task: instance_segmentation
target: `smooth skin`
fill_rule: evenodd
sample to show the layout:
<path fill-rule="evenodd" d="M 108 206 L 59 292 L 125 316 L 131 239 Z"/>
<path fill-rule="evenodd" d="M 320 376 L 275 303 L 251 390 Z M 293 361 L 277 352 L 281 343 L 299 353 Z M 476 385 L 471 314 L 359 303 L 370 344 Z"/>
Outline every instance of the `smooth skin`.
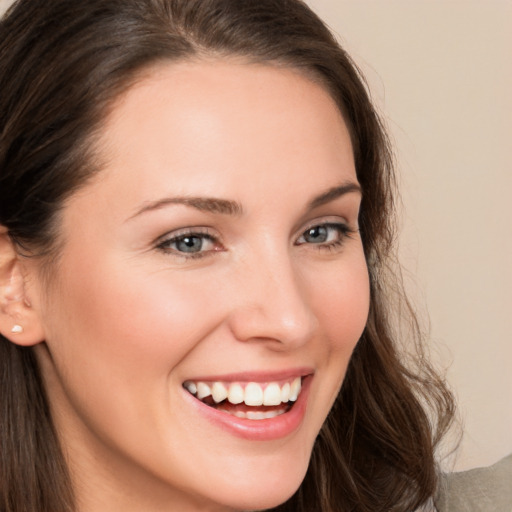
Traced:
<path fill-rule="evenodd" d="M 294 493 L 306 472 L 313 444 L 340 388 L 350 357 L 365 326 L 369 304 L 368 273 L 357 223 L 360 200 L 349 133 L 341 115 L 325 88 L 294 70 L 276 66 L 207 60 L 165 64 L 152 69 L 118 101 L 103 127 L 97 151 L 104 168 L 66 203 L 60 219 L 61 252 L 48 286 L 38 260 L 18 260 L 15 265 L 24 277 L 23 293 L 26 298 L 17 311 L 17 321 L 25 321 L 26 333 L 16 336 L 9 331 L 3 314 L 2 332 L 16 343 L 36 346 L 57 428 L 69 461 L 80 512 L 226 511 L 263 509 L 278 505 Z M 194 407 L 182 383 L 196 376 L 284 370 L 307 367 L 314 374 L 304 417 L 295 432 L 267 442 L 245 439 L 217 426 Z M 201 203 L 189 198 L 215 198 L 223 201 Z"/>

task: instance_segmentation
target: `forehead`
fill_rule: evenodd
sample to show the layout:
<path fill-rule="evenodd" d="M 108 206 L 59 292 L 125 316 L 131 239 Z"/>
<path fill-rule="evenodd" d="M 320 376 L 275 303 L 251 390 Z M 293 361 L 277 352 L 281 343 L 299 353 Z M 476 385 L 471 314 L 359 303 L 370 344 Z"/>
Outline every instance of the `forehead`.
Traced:
<path fill-rule="evenodd" d="M 187 194 L 192 184 L 194 194 L 215 192 L 217 196 L 233 196 L 261 182 L 266 187 L 282 187 L 290 181 L 309 179 L 321 188 L 332 186 L 333 180 L 356 179 L 349 133 L 340 112 L 326 88 L 296 70 L 279 66 L 212 60 L 162 64 L 145 73 L 114 105 L 101 130 L 99 138 L 99 153 L 103 162 L 102 181 L 115 178 L 117 190 L 128 196 L 134 190 L 140 195 L 153 195 L 158 187 L 169 187 L 173 194 Z"/>
<path fill-rule="evenodd" d="M 229 115 L 235 122 L 237 112 L 241 118 L 254 107 L 258 108 L 263 104 L 274 109 L 283 119 L 287 111 L 283 99 L 294 109 L 298 107 L 303 110 L 309 106 L 309 114 L 314 118 L 322 115 L 324 121 L 344 122 L 342 115 L 326 86 L 322 82 L 321 78 L 312 73 L 275 63 L 252 63 L 233 58 L 229 60 L 192 60 L 164 63 L 145 69 L 128 89 L 115 102 L 105 125 L 104 134 L 108 136 L 110 129 L 119 130 L 129 116 L 134 120 L 145 122 L 151 112 L 159 111 L 164 103 L 175 110 L 171 119 L 175 125 L 190 119 L 198 112 L 203 120 L 210 114 L 218 114 L 222 111 L 227 119 Z M 185 118 L 179 116 L 185 112 Z M 254 122 L 256 117 L 252 111 Z"/>

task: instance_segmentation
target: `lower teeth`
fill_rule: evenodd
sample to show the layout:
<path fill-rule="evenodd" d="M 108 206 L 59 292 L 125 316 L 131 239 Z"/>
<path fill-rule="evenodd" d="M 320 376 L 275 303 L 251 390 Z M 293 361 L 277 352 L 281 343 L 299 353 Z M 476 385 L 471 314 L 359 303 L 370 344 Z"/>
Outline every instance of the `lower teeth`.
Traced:
<path fill-rule="evenodd" d="M 223 408 L 218 408 L 218 410 L 232 415 L 241 418 L 253 420 L 260 420 L 272 418 L 280 415 L 285 413 L 286 409 L 273 410 L 264 412 L 260 411 L 248 411 L 246 412 L 238 410 L 239 411 L 233 411 L 227 410 Z"/>
<path fill-rule="evenodd" d="M 278 406 L 255 406 L 253 410 L 248 410 L 250 406 L 243 403 L 239 404 L 232 404 L 225 400 L 219 403 L 216 403 L 211 395 L 199 400 L 204 404 L 223 412 L 239 418 L 254 420 L 261 420 L 273 418 L 281 415 L 289 411 L 295 403 L 293 401 L 282 404 Z"/>

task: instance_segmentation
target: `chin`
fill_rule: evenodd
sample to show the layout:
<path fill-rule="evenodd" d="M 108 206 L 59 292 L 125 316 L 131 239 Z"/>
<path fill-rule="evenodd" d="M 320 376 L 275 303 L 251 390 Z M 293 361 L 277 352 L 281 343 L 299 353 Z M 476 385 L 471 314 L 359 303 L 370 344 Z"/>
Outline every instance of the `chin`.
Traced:
<path fill-rule="evenodd" d="M 303 480 L 307 469 L 307 466 L 300 474 L 288 475 L 284 474 L 284 469 L 279 475 L 275 476 L 271 479 L 267 478 L 260 480 L 255 480 L 244 482 L 239 482 L 235 485 L 231 485 L 224 495 L 218 497 L 218 502 L 224 503 L 231 509 L 238 511 L 258 511 L 270 509 L 279 505 L 285 502 L 296 492 Z"/>
<path fill-rule="evenodd" d="M 217 460 L 216 470 L 201 464 L 202 470 L 197 469 L 197 474 L 203 473 L 205 477 L 195 488 L 192 493 L 201 495 L 212 503 L 216 503 L 220 510 L 246 511 L 265 510 L 275 507 L 287 501 L 297 491 L 305 476 L 309 465 L 310 453 L 308 442 L 303 439 L 300 447 L 296 446 L 291 451 L 289 446 L 274 446 L 273 453 L 263 447 L 253 447 L 252 453 L 246 457 L 227 457 L 223 460 Z"/>

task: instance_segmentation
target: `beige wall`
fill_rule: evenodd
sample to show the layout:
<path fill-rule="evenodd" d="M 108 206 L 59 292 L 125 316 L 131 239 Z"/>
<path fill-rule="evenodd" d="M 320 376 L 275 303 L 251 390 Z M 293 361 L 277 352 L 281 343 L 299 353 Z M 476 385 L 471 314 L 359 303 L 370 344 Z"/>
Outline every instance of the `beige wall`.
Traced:
<path fill-rule="evenodd" d="M 512 2 L 508 0 L 309 0 L 310 4 L 334 29 L 368 77 L 375 98 L 387 120 L 396 143 L 404 190 L 404 235 L 402 241 L 402 255 L 407 267 L 416 277 L 415 295 L 419 303 L 426 302 L 430 313 L 433 340 L 444 362 L 450 363 L 449 379 L 456 391 L 465 425 L 465 436 L 455 466 L 460 469 L 491 463 L 512 450 L 512 174 L 510 153 L 512 133 Z M 0 0 L 0 10 L 9 4 L 9 0 Z"/>

